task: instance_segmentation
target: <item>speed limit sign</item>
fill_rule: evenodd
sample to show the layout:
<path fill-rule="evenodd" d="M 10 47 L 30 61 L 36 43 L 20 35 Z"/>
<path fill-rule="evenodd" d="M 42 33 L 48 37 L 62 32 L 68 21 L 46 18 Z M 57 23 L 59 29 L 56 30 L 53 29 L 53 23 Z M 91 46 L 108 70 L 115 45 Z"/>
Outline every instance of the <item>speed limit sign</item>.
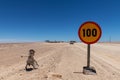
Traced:
<path fill-rule="evenodd" d="M 95 43 L 100 39 L 101 35 L 102 32 L 100 27 L 97 23 L 89 21 L 84 23 L 80 26 L 78 33 L 79 37 L 83 42 L 87 44 L 91 44 Z"/>

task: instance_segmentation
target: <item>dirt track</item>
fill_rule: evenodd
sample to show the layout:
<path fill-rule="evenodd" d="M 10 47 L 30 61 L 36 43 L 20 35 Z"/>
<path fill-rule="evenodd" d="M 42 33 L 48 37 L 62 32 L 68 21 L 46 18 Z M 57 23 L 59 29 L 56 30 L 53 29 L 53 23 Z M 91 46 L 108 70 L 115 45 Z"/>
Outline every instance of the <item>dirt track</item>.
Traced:
<path fill-rule="evenodd" d="M 120 44 L 107 43 L 103 43 L 93 44 L 91 47 L 91 66 L 94 66 L 97 72 L 97 75 L 86 75 L 82 74 L 83 66 L 86 66 L 87 54 L 86 49 L 87 51 L 87 45 L 86 45 L 82 43 L 77 43 L 73 45 L 71 45 L 68 43 L 24 43 L 20 44 L 0 44 L 0 72 L 0 80 L 120 80 Z M 38 62 L 40 66 L 39 67 L 38 69 L 30 71 L 25 71 L 24 69 L 26 62 L 27 57 L 20 57 L 23 56 L 27 56 L 28 54 L 28 50 L 30 49 L 35 49 L 36 53 L 35 58 Z"/>

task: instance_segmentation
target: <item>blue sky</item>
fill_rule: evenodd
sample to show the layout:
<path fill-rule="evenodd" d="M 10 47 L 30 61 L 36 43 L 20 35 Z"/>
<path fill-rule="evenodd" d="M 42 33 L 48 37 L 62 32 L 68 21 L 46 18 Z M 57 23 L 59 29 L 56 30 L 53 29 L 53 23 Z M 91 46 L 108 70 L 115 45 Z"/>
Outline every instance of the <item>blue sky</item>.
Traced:
<path fill-rule="evenodd" d="M 75 40 L 79 41 L 78 34 L 77 35 L 79 27 L 83 22 L 90 21 L 94 21 L 98 23 L 101 26 L 102 30 L 103 33 L 101 38 L 100 41 L 108 41 L 110 36 L 112 41 L 120 41 L 120 1 L 118 0 L 0 0 L 0 41 L 35 41 L 54 40 L 64 40 L 66 41 L 71 40 Z"/>

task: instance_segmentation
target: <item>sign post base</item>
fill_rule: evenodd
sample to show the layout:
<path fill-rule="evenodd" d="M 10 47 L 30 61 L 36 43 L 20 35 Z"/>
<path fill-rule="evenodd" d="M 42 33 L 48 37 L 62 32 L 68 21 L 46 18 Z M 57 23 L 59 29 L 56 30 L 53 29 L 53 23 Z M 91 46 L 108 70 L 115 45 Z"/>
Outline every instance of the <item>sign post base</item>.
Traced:
<path fill-rule="evenodd" d="M 93 67 L 89 67 L 85 66 L 84 68 L 83 66 L 83 74 L 88 75 L 93 75 L 97 74 L 95 68 Z"/>

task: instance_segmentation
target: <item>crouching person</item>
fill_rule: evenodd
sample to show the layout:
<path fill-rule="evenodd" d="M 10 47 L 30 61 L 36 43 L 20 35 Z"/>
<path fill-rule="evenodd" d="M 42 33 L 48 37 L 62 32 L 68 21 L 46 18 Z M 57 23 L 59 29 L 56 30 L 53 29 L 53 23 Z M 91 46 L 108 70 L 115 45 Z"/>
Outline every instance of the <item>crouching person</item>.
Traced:
<path fill-rule="evenodd" d="M 29 65 L 30 67 L 30 64 L 33 68 L 34 69 L 38 69 L 34 66 L 36 65 L 39 66 L 37 62 L 34 58 L 35 53 L 36 52 L 32 49 L 29 50 L 29 55 L 27 60 L 26 63 L 25 69 L 28 70 L 27 66 Z"/>

